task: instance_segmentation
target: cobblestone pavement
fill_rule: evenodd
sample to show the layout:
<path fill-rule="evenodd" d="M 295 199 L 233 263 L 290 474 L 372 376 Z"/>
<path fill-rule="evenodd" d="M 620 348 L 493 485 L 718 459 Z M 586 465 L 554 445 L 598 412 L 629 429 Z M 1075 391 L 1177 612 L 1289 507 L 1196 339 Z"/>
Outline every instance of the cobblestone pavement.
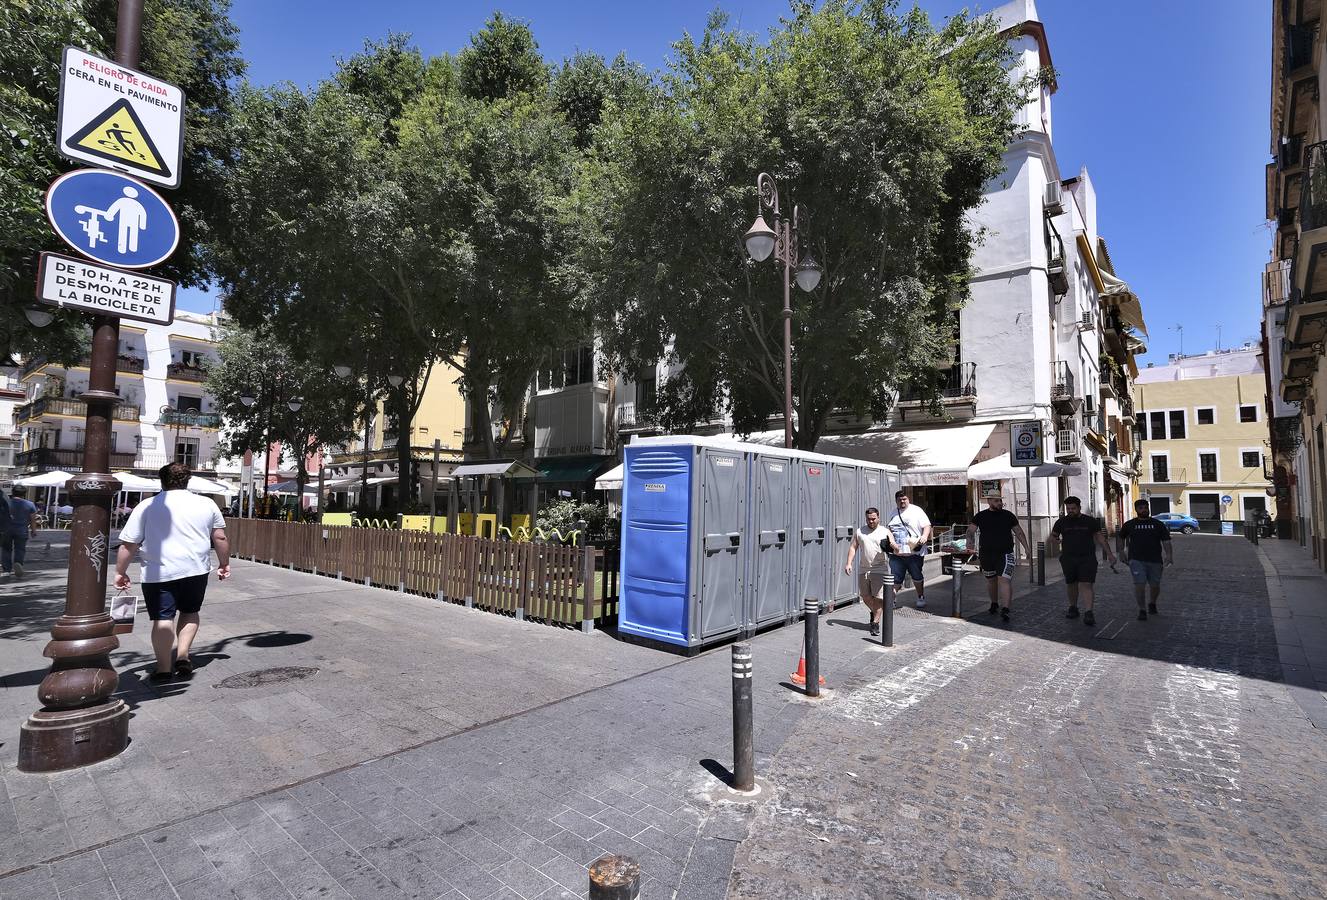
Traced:
<path fill-rule="evenodd" d="M 767 767 L 771 795 L 759 808 L 736 858 L 731 897 L 1327 897 L 1327 741 L 1281 682 L 1282 668 L 1261 551 L 1239 538 L 1198 535 L 1177 540 L 1177 566 L 1168 571 L 1159 616 L 1137 622 L 1128 578 L 1102 569 L 1096 627 L 1064 619 L 1063 586 L 1049 586 L 1017 601 L 1012 625 L 1003 628 L 983 612 L 940 636 L 932 630 L 879 659 L 801 723 Z M 1327 605 L 1327 580 L 1316 581 L 1317 612 Z"/>

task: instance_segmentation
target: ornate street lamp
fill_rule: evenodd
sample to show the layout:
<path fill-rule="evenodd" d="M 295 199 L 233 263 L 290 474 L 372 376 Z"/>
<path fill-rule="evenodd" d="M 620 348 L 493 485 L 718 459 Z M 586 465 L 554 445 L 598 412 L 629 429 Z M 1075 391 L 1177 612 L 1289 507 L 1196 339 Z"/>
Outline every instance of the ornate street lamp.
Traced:
<path fill-rule="evenodd" d="M 54 314 L 48 310 L 38 305 L 33 305 L 24 308 L 24 315 L 33 326 L 37 328 L 43 328 L 49 325 L 54 319 Z"/>
<path fill-rule="evenodd" d="M 785 449 L 793 447 L 792 424 L 793 408 L 792 397 L 791 283 L 795 280 L 800 289 L 809 293 L 817 287 L 823 274 L 822 268 L 808 253 L 799 253 L 801 207 L 794 204 L 791 218 L 781 214 L 776 182 L 769 174 L 760 173 L 757 180 L 758 215 L 743 239 L 748 253 L 755 262 L 762 262 L 773 254 L 776 260 L 784 264 L 783 293 L 784 353 Z M 774 227 L 766 223 L 761 209 L 771 211 Z"/>

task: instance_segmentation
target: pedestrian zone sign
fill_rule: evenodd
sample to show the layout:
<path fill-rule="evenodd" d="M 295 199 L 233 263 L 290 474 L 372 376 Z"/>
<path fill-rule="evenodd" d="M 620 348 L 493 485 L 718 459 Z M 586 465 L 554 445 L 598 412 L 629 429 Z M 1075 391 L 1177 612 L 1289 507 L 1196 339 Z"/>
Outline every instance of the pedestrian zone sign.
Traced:
<path fill-rule="evenodd" d="M 1010 423 L 1010 464 L 1014 467 L 1034 467 L 1044 463 L 1042 424 L 1038 421 Z"/>
<path fill-rule="evenodd" d="M 73 47 L 66 47 L 63 54 L 56 149 L 63 155 L 74 160 L 123 171 L 164 187 L 175 188 L 180 184 L 183 139 L 184 93 L 179 87 Z"/>
<path fill-rule="evenodd" d="M 46 195 L 47 216 L 54 230 L 74 250 L 97 261 L 121 268 L 149 268 L 167 259 L 177 247 L 180 233 L 178 221 L 167 203 L 145 184 L 115 172 L 95 169 L 79 169 L 64 174 L 53 182 Z"/>
<path fill-rule="evenodd" d="M 165 325 L 173 321 L 176 287 L 174 282 L 135 272 L 127 272 L 55 253 L 43 252 L 40 257 L 37 280 L 37 298 L 44 303 L 99 314 Z"/>

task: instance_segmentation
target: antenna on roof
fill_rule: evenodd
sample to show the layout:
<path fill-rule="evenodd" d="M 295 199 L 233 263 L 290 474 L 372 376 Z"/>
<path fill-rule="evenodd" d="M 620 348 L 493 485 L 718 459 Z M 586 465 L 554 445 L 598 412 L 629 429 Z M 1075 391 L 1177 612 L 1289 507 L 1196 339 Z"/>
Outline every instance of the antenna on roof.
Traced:
<path fill-rule="evenodd" d="M 1221 344 L 1222 324 L 1218 322 L 1215 327 L 1217 336 L 1216 343 L 1216 349 L 1219 353 L 1222 348 Z"/>
<path fill-rule="evenodd" d="M 1181 324 L 1176 324 L 1170 329 L 1179 332 L 1179 355 L 1183 357 L 1183 334 L 1184 326 Z"/>

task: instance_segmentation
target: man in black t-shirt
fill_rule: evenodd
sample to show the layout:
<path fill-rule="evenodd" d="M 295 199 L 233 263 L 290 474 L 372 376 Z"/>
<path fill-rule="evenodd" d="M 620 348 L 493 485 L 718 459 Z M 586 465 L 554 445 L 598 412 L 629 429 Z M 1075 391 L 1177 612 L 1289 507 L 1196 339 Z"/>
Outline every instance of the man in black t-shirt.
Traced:
<path fill-rule="evenodd" d="M 977 513 L 967 529 L 968 546 L 971 547 L 974 536 L 980 531 L 979 560 L 981 569 L 986 578 L 991 603 L 989 612 L 993 616 L 998 610 L 1004 623 L 1009 621 L 1012 596 L 1012 578 L 1016 564 L 1014 549 L 1016 536 L 1027 555 L 1031 556 L 1028 542 L 1015 514 L 1003 508 L 1002 495 L 994 493 L 987 496 L 988 508 Z"/>
<path fill-rule="evenodd" d="M 1122 560 L 1128 562 L 1134 580 L 1136 600 L 1139 608 L 1138 617 L 1140 621 L 1147 619 L 1149 613 L 1156 614 L 1163 570 L 1163 566 L 1173 565 L 1173 550 L 1169 530 L 1166 524 L 1150 516 L 1150 502 L 1144 498 L 1135 502 L 1137 516 L 1124 524 L 1117 537 Z M 1145 588 L 1150 586 L 1150 597 L 1144 609 Z"/>
<path fill-rule="evenodd" d="M 1082 515 L 1080 498 L 1069 496 L 1063 500 L 1065 514 L 1054 523 L 1051 532 L 1051 549 L 1060 548 L 1060 562 L 1064 575 L 1069 603 L 1066 618 L 1077 618 L 1080 599 L 1084 610 L 1083 623 L 1092 627 L 1095 623 L 1093 608 L 1094 600 L 1094 585 L 1098 564 L 1096 549 L 1100 547 L 1112 565 L 1115 561 L 1115 556 L 1107 545 L 1096 518 Z"/>

